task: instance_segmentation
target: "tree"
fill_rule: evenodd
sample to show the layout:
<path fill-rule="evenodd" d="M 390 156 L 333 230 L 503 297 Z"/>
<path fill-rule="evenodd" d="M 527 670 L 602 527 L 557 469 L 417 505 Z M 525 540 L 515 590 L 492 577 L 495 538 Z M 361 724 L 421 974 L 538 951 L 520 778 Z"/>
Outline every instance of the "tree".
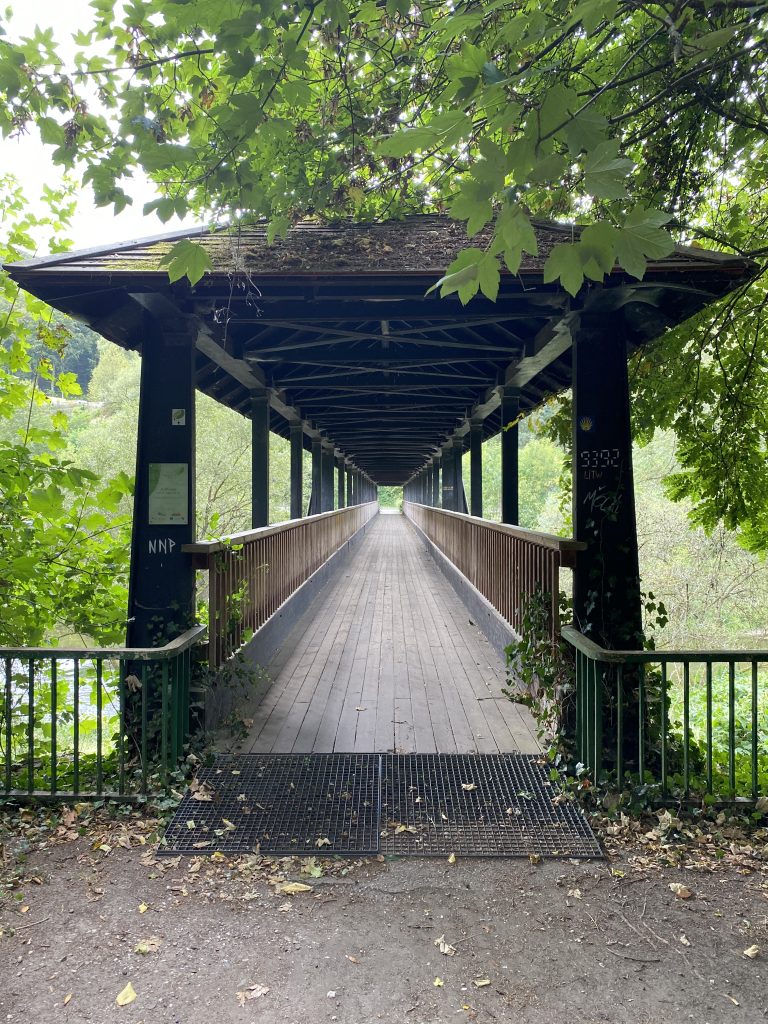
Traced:
<path fill-rule="evenodd" d="M 98 203 L 120 209 L 129 201 L 125 180 L 139 167 L 157 183 L 160 195 L 150 205 L 165 222 L 192 211 L 210 219 L 266 217 L 275 238 L 301 216 L 383 218 L 420 210 L 444 210 L 467 223 L 469 244 L 439 282 L 442 294 L 457 292 L 466 303 L 479 291 L 494 299 L 502 265 L 515 274 L 524 252 L 537 249 L 530 216 L 573 217 L 592 222 L 576 242 L 557 245 L 547 257 L 544 276 L 574 294 L 619 265 L 641 279 L 648 259 L 668 254 L 674 237 L 758 257 L 768 252 L 766 57 L 767 0 L 420 0 L 303 0 L 293 5 L 274 0 L 243 4 L 227 0 L 136 0 L 119 10 L 111 0 L 94 0 L 95 24 L 76 38 L 81 48 L 75 67 L 61 68 L 49 30 L 39 29 L 29 40 L 0 41 L 0 128 L 7 136 L 36 126 L 60 166 L 80 168 Z M 747 529 L 752 546 L 768 545 L 768 474 L 763 417 L 765 285 L 760 283 L 678 332 L 635 366 L 640 430 L 672 425 L 682 443 L 673 493 L 691 498 L 697 521 Z M 198 279 L 207 267 L 201 248 L 187 241 L 170 254 L 170 276 Z"/>
<path fill-rule="evenodd" d="M 68 418 L 61 410 L 51 411 L 48 399 L 40 385 L 43 381 L 66 397 L 81 394 L 74 374 L 56 371 L 51 355 L 59 351 L 61 331 L 51 329 L 51 310 L 42 302 L 22 295 L 9 277 L 1 275 L 0 294 L 6 303 L 0 326 L 0 536 L 0 645 L 39 645 L 73 631 L 101 642 L 121 641 L 124 632 L 126 608 L 125 589 L 129 535 L 126 518 L 112 515 L 132 485 L 124 474 L 103 482 L 64 456 Z M 25 212 L 20 186 L 6 177 L 0 190 L 0 222 L 3 228 L 0 257 L 3 261 L 18 259 L 22 251 L 31 247 L 33 233 L 42 229 L 52 234 L 52 245 L 63 246 L 60 236 L 71 205 L 70 196 L 48 192 L 49 214 L 38 218 Z M 30 354 L 34 348 L 41 354 L 33 365 Z"/>

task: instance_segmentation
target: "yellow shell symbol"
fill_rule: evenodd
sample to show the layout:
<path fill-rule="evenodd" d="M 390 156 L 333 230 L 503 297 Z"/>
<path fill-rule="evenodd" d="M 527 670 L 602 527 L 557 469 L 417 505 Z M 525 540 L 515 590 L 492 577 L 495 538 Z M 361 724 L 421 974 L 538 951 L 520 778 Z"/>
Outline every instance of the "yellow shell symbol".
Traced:
<path fill-rule="evenodd" d="M 587 432 L 591 430 L 593 426 L 593 420 L 589 417 L 582 417 L 579 422 L 580 429 Z"/>

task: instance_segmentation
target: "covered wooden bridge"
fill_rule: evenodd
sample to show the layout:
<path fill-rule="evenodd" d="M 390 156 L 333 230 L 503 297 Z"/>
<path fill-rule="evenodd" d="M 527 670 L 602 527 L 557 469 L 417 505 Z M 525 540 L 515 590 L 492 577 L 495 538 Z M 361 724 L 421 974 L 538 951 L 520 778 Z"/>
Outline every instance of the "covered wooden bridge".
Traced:
<path fill-rule="evenodd" d="M 9 272 L 23 287 L 142 358 L 142 371 L 128 637 L 130 647 L 152 647 L 170 638 L 162 623 L 194 623 L 196 572 L 208 572 L 210 666 L 218 669 L 239 649 L 253 661 L 269 665 L 273 684 L 253 696 L 248 750 L 267 752 L 484 752 L 537 749 L 531 718 L 503 698 L 503 647 L 520 627 L 525 600 L 538 593 L 551 603 L 550 628 L 556 632 L 561 568 L 573 569 L 575 625 L 602 648 L 639 648 L 642 634 L 627 375 L 627 356 L 749 279 L 755 266 L 731 255 L 682 248 L 650 265 L 642 282 L 616 268 L 601 285 L 589 283 L 572 299 L 559 285 L 543 283 L 543 262 L 553 246 L 577 236 L 578 227 L 537 221 L 538 256 L 525 256 L 518 275 L 503 274 L 497 302 L 477 296 L 467 306 L 427 291 L 466 242 L 463 226 L 440 216 L 420 216 L 381 225 L 299 223 L 271 246 L 262 227 L 169 235 L 15 264 Z M 195 536 L 195 394 L 196 388 L 252 420 L 252 532 L 207 543 Z M 532 409 L 568 388 L 573 388 L 573 540 L 545 536 L 518 527 L 518 421 Z M 291 440 L 291 521 L 268 525 L 269 431 Z M 170 282 L 162 259 L 182 236 L 203 245 L 213 268 L 196 284 Z M 502 524 L 482 519 L 483 441 L 501 431 Z M 579 726 L 582 744 L 597 758 L 603 728 L 583 691 Z M 404 517 L 378 515 L 377 486 L 403 485 Z M 311 501 L 302 509 L 304 449 L 312 454 Z M 460 461 L 470 452 L 471 486 L 465 492 Z"/>

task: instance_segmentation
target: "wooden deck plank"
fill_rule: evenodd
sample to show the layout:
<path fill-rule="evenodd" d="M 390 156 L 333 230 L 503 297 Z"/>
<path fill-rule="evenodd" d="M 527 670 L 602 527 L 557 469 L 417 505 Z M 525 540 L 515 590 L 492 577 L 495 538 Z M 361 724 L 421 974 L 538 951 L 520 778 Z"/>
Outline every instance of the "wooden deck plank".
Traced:
<path fill-rule="evenodd" d="M 452 753 L 538 750 L 532 716 L 500 695 L 505 681 L 504 663 L 470 620 L 466 608 L 425 549 L 410 524 L 400 515 L 381 515 L 369 525 L 367 533 L 342 570 L 321 590 L 267 670 L 274 682 L 254 714 L 253 726 L 241 750 L 253 752 L 322 752 L 326 751 Z"/>

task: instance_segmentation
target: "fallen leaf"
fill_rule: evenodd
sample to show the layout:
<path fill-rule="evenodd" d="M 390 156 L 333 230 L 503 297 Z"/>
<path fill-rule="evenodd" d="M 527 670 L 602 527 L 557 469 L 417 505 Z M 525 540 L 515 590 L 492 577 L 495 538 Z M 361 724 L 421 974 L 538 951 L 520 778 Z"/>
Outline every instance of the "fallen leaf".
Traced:
<path fill-rule="evenodd" d="M 128 982 L 123 990 L 118 995 L 116 998 L 116 1004 L 121 1007 L 132 1003 L 136 998 L 136 993 L 130 981 Z"/>
<path fill-rule="evenodd" d="M 744 956 L 750 959 L 754 959 L 758 956 L 760 952 L 760 948 L 756 945 L 752 945 L 743 951 Z"/>
<path fill-rule="evenodd" d="M 528 800 L 534 799 L 534 794 L 529 791 L 522 790 L 517 793 L 518 797 Z"/>
<path fill-rule="evenodd" d="M 270 991 L 269 987 L 258 984 L 250 986 L 246 989 L 237 992 L 237 999 L 241 1006 L 245 1006 L 246 1001 L 257 999 L 265 995 Z"/>
<path fill-rule="evenodd" d="M 348 954 L 344 956 L 352 963 L 355 964 L 359 964 L 359 960 L 355 957 L 351 955 Z"/>
<path fill-rule="evenodd" d="M 25 913 L 29 912 L 31 906 L 27 905 L 22 905 L 19 909 L 20 913 L 24 914 Z"/>
<path fill-rule="evenodd" d="M 279 893 L 284 893 L 293 895 L 312 891 L 312 886 L 297 882 L 289 882 L 278 886 L 276 890 Z"/>
<path fill-rule="evenodd" d="M 473 791 L 477 789 L 477 785 L 474 783 L 461 783 L 463 791 Z"/>
<path fill-rule="evenodd" d="M 568 890 L 567 896 L 580 900 L 583 898 L 582 893 L 580 889 L 579 888 Z"/>
<path fill-rule="evenodd" d="M 669 883 L 669 888 L 675 895 L 677 897 L 681 899 L 688 899 L 692 897 L 693 893 L 687 886 L 682 883 L 677 882 Z"/>
<path fill-rule="evenodd" d="M 433 984 L 434 987 L 444 987 L 444 983 L 442 979 L 439 977 L 435 977 Z"/>
<path fill-rule="evenodd" d="M 435 940 L 433 945 L 437 946 L 441 954 L 448 956 L 454 956 L 458 950 L 446 941 L 444 935 L 442 935 Z"/>
<path fill-rule="evenodd" d="M 221 818 L 222 822 L 228 831 L 236 830 L 237 826 L 229 820 L 225 818 Z"/>
<path fill-rule="evenodd" d="M 473 985 L 477 988 L 481 988 L 489 986 L 491 984 L 490 979 L 486 978 L 479 978 L 477 979 L 473 979 Z"/>
<path fill-rule="evenodd" d="M 722 993 L 723 996 L 727 999 L 735 1006 L 739 1006 L 741 1004 L 734 997 L 726 993 Z"/>
<path fill-rule="evenodd" d="M 144 955 L 158 951 L 162 943 L 162 938 L 153 935 L 139 941 L 134 948 L 134 952 Z"/>
<path fill-rule="evenodd" d="M 683 932 L 679 937 L 680 943 L 687 947 L 691 947 L 691 942 Z"/>
<path fill-rule="evenodd" d="M 456 859 L 455 852 L 454 854 L 453 852 L 449 854 L 448 859 L 448 863 L 450 864 L 454 864 L 456 863 Z"/>
<path fill-rule="evenodd" d="M 139 904 L 138 911 L 140 914 L 144 914 L 149 908 L 149 906 L 145 903 L 143 902 Z"/>
<path fill-rule="evenodd" d="M 401 834 L 405 832 L 413 834 L 417 834 L 417 828 L 412 825 L 406 825 L 401 823 L 397 823 L 395 827 L 395 834 Z"/>
<path fill-rule="evenodd" d="M 195 819 L 188 819 L 186 822 L 186 826 L 188 830 L 193 830 L 196 828 L 196 824 L 194 820 Z"/>
<path fill-rule="evenodd" d="M 532 853 L 528 855 L 529 862 L 534 865 L 540 864 L 542 860 L 541 854 Z"/>
<path fill-rule="evenodd" d="M 284 902 L 278 907 L 278 911 L 285 913 L 291 911 L 293 905 L 289 902 Z"/>
<path fill-rule="evenodd" d="M 329 838 L 325 837 L 321 837 L 316 840 L 315 845 L 317 848 L 321 848 L 325 846 L 330 846 L 331 842 Z"/>
<path fill-rule="evenodd" d="M 63 1005 L 66 1006 L 71 1000 L 73 996 L 73 992 L 69 992 L 64 998 L 63 1001 Z"/>

